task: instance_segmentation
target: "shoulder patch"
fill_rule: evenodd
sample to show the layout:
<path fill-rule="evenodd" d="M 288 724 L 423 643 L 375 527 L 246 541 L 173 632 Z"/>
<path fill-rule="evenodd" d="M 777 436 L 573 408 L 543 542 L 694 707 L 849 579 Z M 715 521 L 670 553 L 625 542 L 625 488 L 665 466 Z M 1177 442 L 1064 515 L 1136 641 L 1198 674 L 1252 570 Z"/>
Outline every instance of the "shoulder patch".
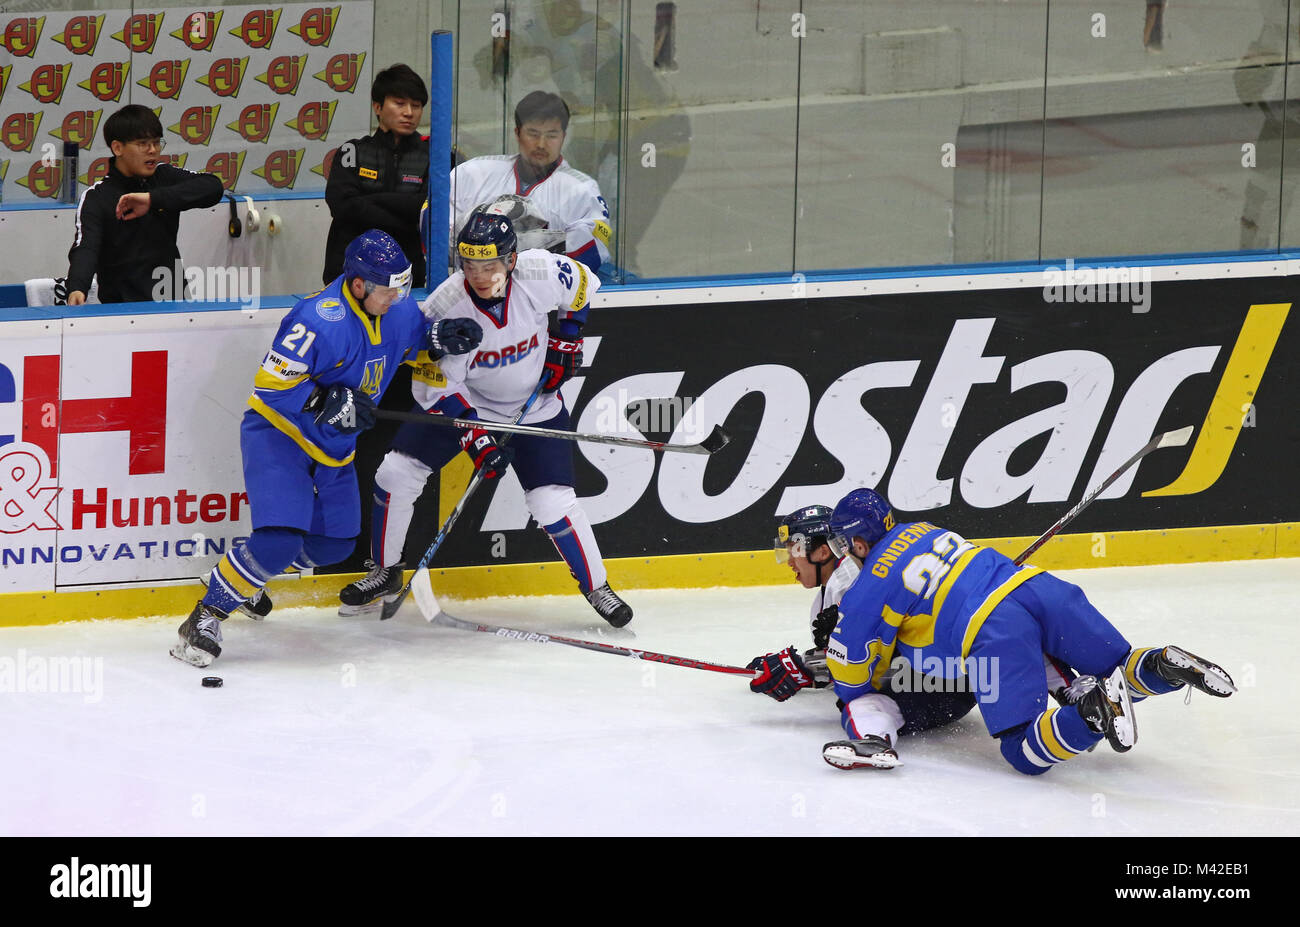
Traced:
<path fill-rule="evenodd" d="M 378 174 L 377 170 L 366 168 L 359 168 L 358 172 L 361 177 L 367 179 L 374 180 L 378 178 Z"/>
<path fill-rule="evenodd" d="M 340 301 L 332 299 L 327 299 L 319 302 L 315 307 L 317 313 L 322 319 L 332 322 L 342 320 L 346 314 L 346 309 L 341 305 Z"/>

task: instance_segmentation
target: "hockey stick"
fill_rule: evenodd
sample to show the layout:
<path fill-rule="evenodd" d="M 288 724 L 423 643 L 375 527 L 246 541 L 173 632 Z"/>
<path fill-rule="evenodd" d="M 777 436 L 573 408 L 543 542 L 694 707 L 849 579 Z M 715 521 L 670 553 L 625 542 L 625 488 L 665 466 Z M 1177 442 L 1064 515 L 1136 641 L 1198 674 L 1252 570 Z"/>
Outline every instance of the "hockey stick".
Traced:
<path fill-rule="evenodd" d="M 729 434 L 719 424 L 702 440 L 695 443 L 677 444 L 598 433 L 580 432 L 525 425 L 456 418 L 434 413 L 418 413 L 379 409 L 375 411 L 378 418 L 422 424 L 466 429 L 481 428 L 491 431 L 532 436 L 647 449 L 658 451 L 710 455 L 725 447 L 732 440 Z"/>
<path fill-rule="evenodd" d="M 1158 448 L 1182 446 L 1189 441 L 1194 427 L 1189 425 L 1179 429 L 1158 434 L 1154 437 L 1063 516 L 1014 560 L 1015 566 L 1020 566 L 1035 552 L 1078 516 L 1087 506 L 1124 473 L 1148 454 Z"/>
<path fill-rule="evenodd" d="M 428 595 L 432 598 L 432 589 L 428 579 L 427 567 L 460 516 L 472 496 L 484 480 L 483 471 L 477 468 L 460 499 L 417 565 L 411 577 L 402 587 L 392 601 L 383 601 L 380 620 L 388 620 L 394 616 L 412 590 L 413 583 L 418 585 L 418 578 L 423 577 L 422 584 L 428 587 Z M 543 380 L 535 388 L 514 418 L 514 423 L 518 423 L 528 412 L 541 393 Z M 426 419 L 431 416 L 408 412 L 415 420 Z M 415 595 L 423 613 L 424 605 L 420 602 L 422 589 Z M 499 444 L 504 446 L 509 439 L 507 435 Z M 478 428 L 488 423 L 479 423 Z"/>
<path fill-rule="evenodd" d="M 549 634 L 526 631 L 468 621 L 456 618 L 439 609 L 431 616 L 425 615 L 431 623 L 464 630 L 487 633 L 506 639 L 542 643 L 556 643 L 588 650 L 629 657 L 640 660 L 716 672 L 753 677 L 755 670 L 689 658 L 622 647 L 615 645 Z"/>

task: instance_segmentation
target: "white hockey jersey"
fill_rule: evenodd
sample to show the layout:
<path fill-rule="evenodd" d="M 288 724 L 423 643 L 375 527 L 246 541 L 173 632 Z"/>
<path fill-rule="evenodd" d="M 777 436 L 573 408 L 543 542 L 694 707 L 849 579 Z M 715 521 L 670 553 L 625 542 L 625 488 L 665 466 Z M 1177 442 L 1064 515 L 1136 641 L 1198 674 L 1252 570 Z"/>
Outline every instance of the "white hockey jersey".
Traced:
<path fill-rule="evenodd" d="M 594 179 L 566 164 L 562 158 L 553 172 L 544 179 L 531 185 L 521 182 L 517 169 L 517 156 L 500 155 L 472 158 L 451 171 L 450 241 L 454 242 L 461 227 L 476 206 L 491 203 L 499 194 L 510 193 L 526 196 L 536 204 L 551 228 L 562 228 L 565 233 L 565 250 L 568 255 L 591 265 L 590 252 L 594 247 L 601 264 L 610 261 L 609 246 L 612 234 L 607 206 Z"/>
<path fill-rule="evenodd" d="M 813 622 L 819 613 L 830 606 L 839 604 L 845 593 L 853 584 L 859 573 L 859 566 L 850 556 L 842 559 L 825 584 L 814 597 L 810 609 L 810 631 Z"/>
<path fill-rule="evenodd" d="M 558 308 L 560 317 L 585 321 L 586 307 L 601 282 L 579 261 L 538 249 L 520 251 L 503 299 L 487 311 L 476 307 L 462 271 L 457 271 L 424 300 L 420 307 L 430 322 L 450 318 L 472 318 L 483 328 L 483 338 L 477 349 L 462 355 L 448 355 L 437 362 L 417 365 L 411 388 L 416 401 L 427 410 L 447 397 L 458 397 L 487 421 L 507 421 L 513 418 L 541 379 L 548 343 L 548 312 Z M 541 395 L 523 421 L 525 425 L 548 420 L 561 413 L 562 405 L 558 392 Z"/>

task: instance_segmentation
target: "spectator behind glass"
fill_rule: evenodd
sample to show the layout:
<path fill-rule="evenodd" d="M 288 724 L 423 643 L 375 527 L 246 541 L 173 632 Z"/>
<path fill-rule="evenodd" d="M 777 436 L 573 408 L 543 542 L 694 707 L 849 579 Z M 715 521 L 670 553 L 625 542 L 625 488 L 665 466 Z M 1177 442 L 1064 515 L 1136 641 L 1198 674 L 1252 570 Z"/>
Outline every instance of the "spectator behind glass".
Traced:
<path fill-rule="evenodd" d="M 103 136 L 112 154 L 107 175 L 84 192 L 77 209 L 74 242 L 69 252 L 68 305 L 83 305 L 93 278 L 97 275 L 101 302 L 153 301 L 159 280 L 167 281 L 167 298 L 181 298 L 170 290 L 180 255 L 176 242 L 181 211 L 217 205 L 223 196 L 223 183 L 215 175 L 174 168 L 163 155 L 163 128 L 157 116 L 147 106 L 132 104 L 115 111 L 105 122 Z"/>
<path fill-rule="evenodd" d="M 420 210 L 427 193 L 428 141 L 416 133 L 429 95 L 423 79 L 406 64 L 397 64 L 378 72 L 371 87 L 372 108 L 379 125 L 375 134 L 351 140 L 338 148 L 330 169 L 326 189 L 326 201 L 333 218 L 327 240 L 323 280 L 327 285 L 342 273 L 344 251 L 348 243 L 368 229 L 380 229 L 394 238 L 412 263 L 412 282 L 417 288 L 425 284 L 425 263 L 419 231 Z"/>

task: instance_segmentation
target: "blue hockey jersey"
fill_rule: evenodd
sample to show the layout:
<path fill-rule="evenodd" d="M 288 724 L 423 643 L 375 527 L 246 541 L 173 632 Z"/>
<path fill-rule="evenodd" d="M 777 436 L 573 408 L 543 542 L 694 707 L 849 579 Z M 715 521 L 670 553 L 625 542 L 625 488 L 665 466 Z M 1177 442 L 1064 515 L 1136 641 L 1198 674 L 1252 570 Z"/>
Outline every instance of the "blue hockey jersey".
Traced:
<path fill-rule="evenodd" d="M 300 411 L 316 386 L 344 385 L 362 391 L 377 402 L 401 362 L 414 362 L 424 347 L 427 325 L 420 309 L 410 296 L 392 305 L 382 317 L 370 317 L 357 303 L 339 277 L 323 290 L 299 301 L 285 317 L 255 379 L 249 406 L 292 440 L 316 462 L 333 467 L 349 465 L 355 454 L 356 434 L 344 434 L 327 425 L 317 425 L 311 414 Z"/>

